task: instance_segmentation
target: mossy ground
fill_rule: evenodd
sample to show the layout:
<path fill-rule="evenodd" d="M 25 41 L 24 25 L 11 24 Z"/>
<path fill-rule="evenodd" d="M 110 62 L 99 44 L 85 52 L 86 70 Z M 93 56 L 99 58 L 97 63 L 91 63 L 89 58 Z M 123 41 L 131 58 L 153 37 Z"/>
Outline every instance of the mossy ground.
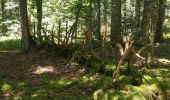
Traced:
<path fill-rule="evenodd" d="M 169 58 L 170 52 L 168 51 L 170 47 L 168 43 L 165 43 L 155 48 L 157 53 L 155 55 L 156 58 L 160 59 L 165 65 L 161 64 L 157 66 L 153 66 L 145 70 L 143 74 L 144 77 L 142 85 L 135 86 L 131 84 L 131 77 L 125 75 L 121 75 L 119 79 L 119 88 L 115 87 L 117 83 L 113 83 L 113 78 L 108 76 L 97 73 L 91 68 L 87 68 L 87 67 L 74 64 L 70 67 L 64 67 L 70 59 L 60 57 L 54 54 L 50 53 L 50 54 L 42 52 L 32 52 L 25 54 L 18 52 L 1 52 L 0 55 L 0 99 L 10 100 L 14 99 L 15 100 L 72 100 L 92 100 L 90 99 L 99 100 L 153 100 L 156 98 L 166 100 L 170 99 L 170 69 L 169 65 L 170 57 Z M 0 50 L 19 50 L 19 44 L 18 40 L 14 42 L 5 41 L 7 42 L 0 43 Z M 113 65 L 108 65 L 105 67 L 113 67 Z M 11 48 L 7 47 L 8 42 Z"/>

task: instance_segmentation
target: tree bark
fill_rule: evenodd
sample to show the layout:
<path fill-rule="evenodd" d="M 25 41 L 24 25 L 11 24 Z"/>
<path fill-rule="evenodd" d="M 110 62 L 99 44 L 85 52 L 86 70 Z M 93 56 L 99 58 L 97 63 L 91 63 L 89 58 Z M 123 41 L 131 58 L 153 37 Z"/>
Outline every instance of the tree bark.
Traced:
<path fill-rule="evenodd" d="M 163 40 L 163 27 L 165 15 L 165 10 L 166 0 L 159 0 L 159 7 L 157 8 L 159 8 L 158 12 L 157 23 L 157 28 L 155 36 L 155 42 L 162 42 Z"/>
<path fill-rule="evenodd" d="M 140 37 L 140 42 L 145 45 L 149 43 L 150 42 L 149 39 L 149 32 L 151 24 L 149 23 L 151 23 L 152 5 L 153 0 L 144 0 L 144 5 L 143 16 L 141 24 L 141 30 L 140 35 L 141 39 Z"/>
<path fill-rule="evenodd" d="M 38 42 L 39 40 L 38 46 L 41 46 L 42 44 L 42 37 L 41 33 L 42 21 L 42 0 L 36 0 L 37 12 L 37 30 Z"/>
<path fill-rule="evenodd" d="M 136 0 L 135 15 L 136 13 L 135 17 L 136 27 L 136 31 L 135 29 L 136 33 L 139 33 L 140 29 L 140 25 L 141 19 L 140 20 L 141 12 L 141 0 Z"/>
<path fill-rule="evenodd" d="M 1 0 L 1 5 L 2 17 L 1 22 L 6 22 L 5 21 L 5 6 L 6 0 Z M 5 25 L 2 23 L 2 29 L 1 27 L 2 31 L 2 35 L 6 35 L 6 31 L 7 29 L 6 25 Z"/>
<path fill-rule="evenodd" d="M 29 27 L 28 19 L 27 4 L 27 0 L 19 0 L 20 4 L 20 9 L 21 21 L 21 25 L 22 39 L 22 45 L 21 43 L 22 47 L 23 48 L 21 48 L 23 52 L 26 52 L 30 50 L 31 46 L 31 39 Z"/>
<path fill-rule="evenodd" d="M 92 38 L 93 34 L 91 33 L 93 33 L 92 28 L 92 26 L 89 22 L 89 26 L 85 26 L 90 30 L 88 31 L 87 32 L 88 38 L 87 42 L 89 49 L 91 57 L 93 55 L 92 50 Z M 93 0 L 89 0 L 90 4 L 89 5 L 90 16 L 88 17 L 90 17 L 89 21 L 92 22 L 93 10 L 92 6 Z"/>
<path fill-rule="evenodd" d="M 97 39 L 101 41 L 100 42 L 102 41 L 101 30 L 101 0 L 96 0 L 96 6 L 97 10 L 96 8 L 97 14 L 96 28 L 97 30 L 96 29 L 97 35 Z"/>
<path fill-rule="evenodd" d="M 112 9 L 111 24 L 111 32 L 110 39 L 112 46 L 114 45 L 119 41 L 121 33 L 121 0 L 112 0 Z"/>
<path fill-rule="evenodd" d="M 106 39 L 108 31 L 108 12 L 107 14 L 108 8 L 108 2 L 109 1 L 105 0 L 103 2 L 104 11 L 103 9 L 103 17 L 104 31 L 102 37 L 102 44 L 103 54 L 103 58 L 106 59 L 106 46 L 105 48 Z"/>
<path fill-rule="evenodd" d="M 116 68 L 120 69 L 118 68 L 119 64 L 119 51 L 117 47 L 116 48 L 116 43 L 118 43 L 120 38 L 121 32 L 121 0 L 112 0 L 112 9 L 111 24 L 111 30 L 110 41 L 112 46 L 114 47 L 115 58 L 114 62 L 115 61 Z M 119 71 L 117 71 L 116 74 L 119 75 Z M 113 71 L 113 73 L 113 78 L 115 75 Z"/>
<path fill-rule="evenodd" d="M 151 25 L 150 40 L 151 49 L 149 51 L 148 55 L 149 57 L 148 62 L 149 66 L 154 64 L 153 56 L 154 52 L 154 43 L 155 33 L 157 29 L 157 24 L 158 10 L 159 0 L 154 0 L 153 3 L 152 8 L 152 12 Z"/>

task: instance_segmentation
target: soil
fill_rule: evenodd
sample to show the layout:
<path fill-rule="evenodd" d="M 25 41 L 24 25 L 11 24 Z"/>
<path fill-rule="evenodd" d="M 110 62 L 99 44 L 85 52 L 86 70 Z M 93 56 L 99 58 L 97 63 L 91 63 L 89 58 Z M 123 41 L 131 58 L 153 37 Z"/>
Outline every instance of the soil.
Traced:
<path fill-rule="evenodd" d="M 66 66 L 66 65 L 69 61 L 69 59 L 67 58 L 60 57 L 54 54 L 42 53 L 34 52 L 26 53 L 28 54 L 17 52 L 0 52 L 0 78 L 2 78 L 7 79 L 12 81 L 19 80 L 38 81 L 42 73 L 48 73 L 48 75 L 51 79 L 55 78 L 60 78 L 60 76 L 73 79 L 76 79 L 76 65 L 74 65 L 75 67 L 69 68 L 64 67 Z M 35 83 L 34 81 L 33 83 Z"/>

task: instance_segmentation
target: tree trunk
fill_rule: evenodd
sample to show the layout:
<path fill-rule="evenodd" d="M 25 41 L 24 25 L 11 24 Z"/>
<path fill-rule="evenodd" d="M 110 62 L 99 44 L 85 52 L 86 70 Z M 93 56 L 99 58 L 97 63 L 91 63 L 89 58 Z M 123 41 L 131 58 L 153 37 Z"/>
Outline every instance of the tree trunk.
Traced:
<path fill-rule="evenodd" d="M 22 51 L 25 52 L 29 51 L 31 47 L 31 39 L 29 27 L 28 19 L 27 4 L 27 0 L 19 0 L 20 4 L 20 10 L 21 20 L 21 24 L 22 38 L 22 45 L 21 43 L 22 47 Z"/>
<path fill-rule="evenodd" d="M 155 33 L 157 28 L 157 24 L 158 10 L 159 0 L 154 0 L 152 7 L 152 14 L 151 25 L 150 40 L 151 48 L 149 52 L 149 56 L 148 54 L 149 57 L 148 62 L 149 65 L 153 65 L 154 63 L 153 57 L 154 51 L 154 43 Z"/>
<path fill-rule="evenodd" d="M 140 37 L 140 42 L 145 45 L 149 43 L 149 32 L 151 24 L 149 23 L 151 23 L 152 5 L 153 0 L 144 0 L 144 5 L 143 16 L 141 24 L 141 30 L 140 35 L 141 39 Z"/>
<path fill-rule="evenodd" d="M 165 10 L 166 0 L 159 0 L 159 7 L 157 8 L 159 8 L 158 12 L 157 23 L 157 28 L 155 36 L 155 42 L 162 42 L 163 40 L 163 27 L 165 15 Z"/>
<path fill-rule="evenodd" d="M 5 21 L 5 6 L 6 0 L 1 0 L 1 5 L 2 17 L 1 22 L 6 22 Z M 6 25 L 5 25 L 2 23 L 2 35 L 6 35 L 6 31 L 7 29 Z"/>
<path fill-rule="evenodd" d="M 128 26 L 127 28 L 128 24 L 126 21 L 128 18 L 127 14 L 128 16 L 127 11 L 127 7 L 128 3 L 127 5 L 127 0 L 123 0 L 122 5 L 122 9 L 123 13 L 122 14 L 122 23 L 123 21 L 122 26 L 122 31 L 121 29 L 122 33 L 127 33 L 128 31 Z"/>
<path fill-rule="evenodd" d="M 103 40 L 105 43 L 106 36 L 108 32 L 108 13 L 107 15 L 108 8 L 108 4 L 107 0 L 104 0 L 104 5 L 103 3 L 104 9 L 104 13 L 103 11 L 104 15 L 104 28 L 105 28 L 103 36 Z"/>
<path fill-rule="evenodd" d="M 103 13 L 103 18 L 104 30 L 102 38 L 102 43 L 103 55 L 103 59 L 106 59 L 106 49 L 105 45 L 107 37 L 108 29 L 108 13 L 107 15 L 108 7 L 108 1 L 106 0 L 104 0 L 103 3 L 104 8 Z"/>
<path fill-rule="evenodd" d="M 97 36 L 97 39 L 101 41 L 99 42 L 102 42 L 101 29 L 101 0 L 96 0 L 96 6 L 97 10 L 96 8 L 97 14 L 96 27 L 97 31 L 96 29 L 97 34 L 96 32 Z"/>
<path fill-rule="evenodd" d="M 41 46 L 42 44 L 42 38 L 41 34 L 42 20 L 42 0 L 36 0 L 37 12 L 37 30 L 38 42 L 39 40 L 38 46 Z"/>
<path fill-rule="evenodd" d="M 58 45 L 63 44 L 59 42 L 63 41 L 62 40 L 61 31 L 61 21 L 59 21 L 58 26 Z M 66 32 L 66 34 L 67 34 L 67 33 Z"/>
<path fill-rule="evenodd" d="M 91 57 L 93 55 L 92 50 L 92 35 L 93 37 L 92 31 L 93 33 L 92 28 L 92 26 L 89 22 L 89 26 L 86 27 L 89 29 L 89 30 L 87 34 L 88 34 L 88 45 Z M 93 19 L 92 18 L 93 14 L 93 10 L 92 5 L 93 0 L 90 0 L 89 8 L 90 12 L 90 19 L 89 20 L 91 23 Z"/>
<path fill-rule="evenodd" d="M 121 0 L 112 0 L 112 9 L 111 24 L 111 32 L 110 39 L 112 46 L 116 44 L 119 40 L 117 39 L 120 39 L 121 31 Z"/>
<path fill-rule="evenodd" d="M 138 33 L 139 33 L 140 29 L 140 25 L 141 19 L 140 20 L 141 12 L 141 0 L 136 0 L 135 14 L 137 14 L 135 16 L 136 28 L 135 32 Z"/>
<path fill-rule="evenodd" d="M 112 46 L 115 47 L 114 50 L 115 56 L 114 54 L 115 58 L 115 61 L 114 59 L 115 63 L 117 69 L 118 68 L 117 72 L 116 70 L 117 75 L 119 75 L 119 67 L 118 69 L 119 61 L 119 54 L 117 46 L 116 48 L 116 43 L 118 43 L 120 38 L 121 32 L 121 0 L 112 0 L 112 9 L 111 24 L 111 30 L 110 41 Z M 115 75 L 113 71 L 113 73 L 113 78 Z"/>

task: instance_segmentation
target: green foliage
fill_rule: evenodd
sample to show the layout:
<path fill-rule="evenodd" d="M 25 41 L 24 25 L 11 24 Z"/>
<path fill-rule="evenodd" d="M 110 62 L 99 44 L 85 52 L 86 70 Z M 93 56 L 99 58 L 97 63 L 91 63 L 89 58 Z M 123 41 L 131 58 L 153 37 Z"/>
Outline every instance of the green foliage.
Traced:
<path fill-rule="evenodd" d="M 17 39 L 18 40 L 12 40 L 14 39 L 10 40 L 0 41 L 0 51 L 19 51 L 21 47 L 21 40 Z"/>
<path fill-rule="evenodd" d="M 1 90 L 2 91 L 9 91 L 11 88 L 12 87 L 8 84 L 3 84 Z"/>

